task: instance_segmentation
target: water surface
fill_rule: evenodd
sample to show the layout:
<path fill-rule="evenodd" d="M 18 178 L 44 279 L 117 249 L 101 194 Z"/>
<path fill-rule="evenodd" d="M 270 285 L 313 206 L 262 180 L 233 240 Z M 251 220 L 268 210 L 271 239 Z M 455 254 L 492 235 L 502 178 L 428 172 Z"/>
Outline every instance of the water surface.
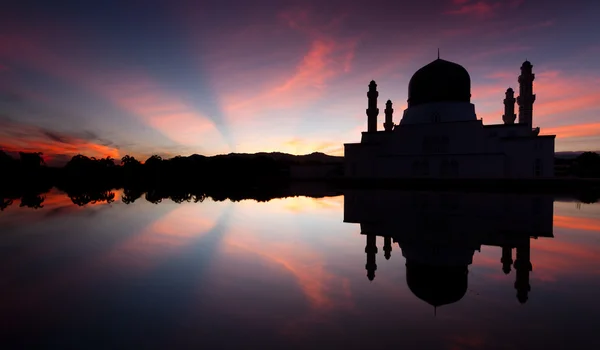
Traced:
<path fill-rule="evenodd" d="M 447 349 L 600 348 L 597 332 L 600 321 L 600 206 L 547 196 L 351 191 L 344 196 L 319 198 L 295 197 L 259 202 L 247 200 L 237 202 L 204 200 L 176 203 L 167 199 L 155 204 L 142 198 L 126 205 L 119 190 L 109 204 L 102 200 L 78 206 L 66 195 L 54 191 L 45 195 L 42 208 L 32 209 L 15 202 L 0 213 L 0 339 L 5 348 L 201 348 L 241 348 L 267 346 L 284 348 L 355 348 L 378 347 Z"/>

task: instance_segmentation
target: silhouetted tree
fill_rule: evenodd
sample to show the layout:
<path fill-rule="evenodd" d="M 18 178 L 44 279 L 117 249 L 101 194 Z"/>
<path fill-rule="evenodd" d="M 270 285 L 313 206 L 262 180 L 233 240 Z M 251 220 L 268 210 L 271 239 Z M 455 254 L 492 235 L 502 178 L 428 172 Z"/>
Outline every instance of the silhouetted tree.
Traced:
<path fill-rule="evenodd" d="M 584 152 L 575 159 L 573 166 L 573 171 L 574 175 L 581 177 L 588 178 L 596 178 L 600 177 L 600 155 L 594 152 Z"/>
<path fill-rule="evenodd" d="M 121 162 L 124 167 L 137 166 L 141 165 L 141 164 L 136 158 L 132 156 L 127 155 L 123 157 L 122 156 Z"/>
<path fill-rule="evenodd" d="M 144 164 L 148 167 L 159 167 L 163 160 L 161 156 L 157 155 L 152 155 L 152 156 L 148 158 Z"/>
<path fill-rule="evenodd" d="M 99 160 L 99 163 L 103 165 L 103 166 L 107 168 L 111 168 L 115 166 L 114 160 L 112 157 L 108 156 L 107 157 Z"/>
<path fill-rule="evenodd" d="M 0 168 L 4 169 L 8 169 L 13 167 L 17 165 L 18 163 L 15 159 L 6 153 L 4 151 L 0 150 Z"/>
<path fill-rule="evenodd" d="M 31 152 L 33 153 L 25 152 L 19 152 L 20 158 L 20 162 L 22 167 L 27 170 L 36 170 L 43 166 L 45 166 L 45 162 L 43 158 L 43 153 L 39 152 Z"/>

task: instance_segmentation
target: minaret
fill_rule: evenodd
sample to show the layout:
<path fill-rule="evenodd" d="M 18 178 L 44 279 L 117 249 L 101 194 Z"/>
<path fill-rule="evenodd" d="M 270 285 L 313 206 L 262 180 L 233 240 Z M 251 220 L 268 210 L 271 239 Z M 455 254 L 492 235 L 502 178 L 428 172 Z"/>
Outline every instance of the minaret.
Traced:
<path fill-rule="evenodd" d="M 533 93 L 533 83 L 535 76 L 532 72 L 532 67 L 533 67 L 529 61 L 525 61 L 521 67 L 521 74 L 518 78 L 519 86 L 519 95 L 517 99 L 517 103 L 519 106 L 519 123 L 524 123 L 532 127 L 533 104 L 536 97 Z"/>
<path fill-rule="evenodd" d="M 367 132 L 377 132 L 377 117 L 379 113 L 379 108 L 378 110 L 377 105 L 378 91 L 376 90 L 377 86 L 376 81 L 372 80 L 369 85 L 369 90 L 367 94 L 368 100 L 368 108 L 366 111 L 368 118 L 368 127 Z"/>
<path fill-rule="evenodd" d="M 517 246 L 516 251 L 517 249 L 516 260 L 514 266 L 516 270 L 516 280 L 514 286 L 517 291 L 517 297 L 520 303 L 525 303 L 528 299 L 528 294 L 531 289 L 529 281 L 529 274 L 532 269 L 532 265 L 530 261 L 530 240 L 527 236 L 527 243 Z"/>
<path fill-rule="evenodd" d="M 376 261 L 376 254 L 378 251 L 376 244 L 376 235 L 367 235 L 367 244 L 365 248 L 365 253 L 367 253 L 367 262 L 365 267 L 367 271 L 367 278 L 371 281 L 375 278 L 375 272 L 377 268 Z"/>
<path fill-rule="evenodd" d="M 514 122 L 516 118 L 516 116 L 514 112 L 515 108 L 515 104 L 514 91 L 513 89 L 509 87 L 506 91 L 506 95 L 504 101 L 505 110 L 502 118 L 504 122 L 504 124 L 514 124 Z"/>
<path fill-rule="evenodd" d="M 393 113 L 392 102 L 393 101 L 389 100 L 386 102 L 385 117 L 385 123 L 383 124 L 385 131 L 392 131 L 394 126 L 393 119 Z"/>
<path fill-rule="evenodd" d="M 384 252 L 384 256 L 386 260 L 389 260 L 391 256 L 392 247 L 391 242 L 391 237 L 387 236 L 385 237 L 384 238 L 384 246 L 383 248 Z"/>
<path fill-rule="evenodd" d="M 511 265 L 513 264 L 512 253 L 512 248 L 509 246 L 503 246 L 502 249 L 502 255 L 501 260 L 503 272 L 506 274 L 509 274 L 511 270 Z"/>

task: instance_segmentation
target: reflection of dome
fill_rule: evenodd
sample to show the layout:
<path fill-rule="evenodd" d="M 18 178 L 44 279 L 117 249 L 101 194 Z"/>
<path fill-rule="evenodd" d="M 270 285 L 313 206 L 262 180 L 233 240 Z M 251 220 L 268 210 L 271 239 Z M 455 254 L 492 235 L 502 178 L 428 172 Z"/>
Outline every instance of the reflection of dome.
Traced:
<path fill-rule="evenodd" d="M 412 293 L 420 299 L 436 307 L 457 302 L 464 296 L 467 290 L 468 280 L 467 276 L 468 272 L 467 266 L 436 266 L 417 263 L 407 260 L 406 267 L 406 276 L 407 284 Z"/>
<path fill-rule="evenodd" d="M 432 102 L 470 102 L 470 77 L 466 69 L 458 64 L 440 59 L 438 59 L 417 70 L 409 81 L 408 105 L 409 107 Z"/>

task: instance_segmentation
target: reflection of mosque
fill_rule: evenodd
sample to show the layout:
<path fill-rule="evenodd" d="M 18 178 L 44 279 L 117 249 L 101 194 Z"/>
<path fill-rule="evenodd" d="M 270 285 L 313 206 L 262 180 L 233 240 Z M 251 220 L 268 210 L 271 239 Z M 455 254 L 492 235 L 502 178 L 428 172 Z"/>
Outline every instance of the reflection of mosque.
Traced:
<path fill-rule="evenodd" d="M 419 298 L 436 307 L 458 301 L 466 294 L 468 283 L 468 266 L 472 263 L 475 250 L 480 251 L 481 245 L 502 247 L 500 262 L 504 273 L 509 274 L 512 266 L 516 271 L 515 287 L 519 302 L 526 303 L 530 289 L 529 274 L 532 269 L 530 258 L 530 238 L 553 237 L 553 197 L 543 195 L 489 194 L 360 190 L 351 190 L 344 193 L 344 222 L 360 224 L 362 234 L 366 235 L 367 277 L 371 280 L 375 278 L 377 249 L 376 236 L 384 237 L 383 253 L 386 259 L 390 259 L 393 242 L 398 244 L 406 261 L 406 279 L 409 289 Z M 513 249 L 516 249 L 516 258 L 513 262 Z"/>

